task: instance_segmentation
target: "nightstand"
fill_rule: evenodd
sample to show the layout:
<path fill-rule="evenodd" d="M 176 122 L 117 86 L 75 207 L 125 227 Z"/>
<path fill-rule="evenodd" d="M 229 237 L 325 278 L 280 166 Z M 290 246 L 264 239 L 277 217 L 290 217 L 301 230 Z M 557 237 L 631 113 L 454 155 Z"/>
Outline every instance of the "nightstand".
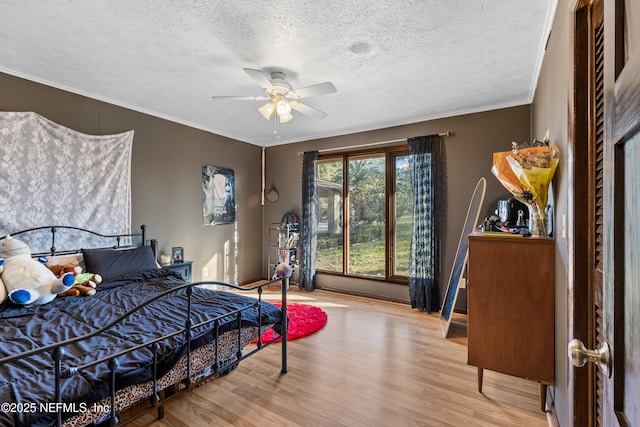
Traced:
<path fill-rule="evenodd" d="M 176 272 L 182 275 L 187 282 L 190 283 L 192 279 L 192 261 L 186 261 L 186 260 L 180 263 L 173 263 L 161 266 L 164 269 L 168 269 Z"/>

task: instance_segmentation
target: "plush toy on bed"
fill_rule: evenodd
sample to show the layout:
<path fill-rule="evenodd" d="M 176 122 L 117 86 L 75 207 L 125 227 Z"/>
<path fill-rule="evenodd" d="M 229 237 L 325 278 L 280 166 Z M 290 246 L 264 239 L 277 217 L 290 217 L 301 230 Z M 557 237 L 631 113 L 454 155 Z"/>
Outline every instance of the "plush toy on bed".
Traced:
<path fill-rule="evenodd" d="M 58 278 L 40 261 L 32 258 L 30 248 L 23 242 L 8 235 L 0 243 L 0 257 L 4 257 L 4 270 L 1 275 L 9 300 L 16 304 L 23 305 L 41 305 L 50 302 L 61 292 L 69 288 L 74 282 L 73 274 L 67 273 Z"/>
<path fill-rule="evenodd" d="M 80 292 L 75 294 L 76 296 L 83 295 L 95 295 L 97 286 L 102 282 L 102 277 L 98 274 L 86 272 L 75 275 L 75 283 L 69 291 L 76 289 Z"/>
<path fill-rule="evenodd" d="M 75 277 L 74 284 L 68 289 L 58 294 L 59 297 L 72 296 L 93 296 L 96 292 L 96 287 L 102 282 L 102 278 L 100 275 L 91 273 L 82 273 L 82 268 L 79 266 L 75 266 L 72 264 L 64 264 L 60 265 L 47 265 L 48 268 L 58 277 L 66 273 L 72 273 Z"/>

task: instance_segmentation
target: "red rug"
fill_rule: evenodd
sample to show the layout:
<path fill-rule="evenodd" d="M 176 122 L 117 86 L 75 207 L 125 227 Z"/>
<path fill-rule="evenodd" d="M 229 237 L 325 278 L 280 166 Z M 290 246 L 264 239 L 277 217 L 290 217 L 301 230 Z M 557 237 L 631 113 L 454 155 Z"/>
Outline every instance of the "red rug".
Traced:
<path fill-rule="evenodd" d="M 321 309 L 317 307 L 305 304 L 295 303 L 287 303 L 288 325 L 288 341 L 290 341 L 310 335 L 318 331 L 324 327 L 328 320 L 327 314 Z M 273 339 L 276 334 L 271 329 L 262 335 L 261 339 L 263 342 Z M 281 307 L 281 302 L 271 302 L 274 306 Z"/>

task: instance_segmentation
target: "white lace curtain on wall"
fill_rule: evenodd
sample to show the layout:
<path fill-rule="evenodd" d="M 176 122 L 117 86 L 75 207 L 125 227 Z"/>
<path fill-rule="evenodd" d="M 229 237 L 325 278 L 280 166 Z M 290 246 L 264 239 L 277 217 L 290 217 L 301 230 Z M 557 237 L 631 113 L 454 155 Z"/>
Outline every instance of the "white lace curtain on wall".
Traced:
<path fill-rule="evenodd" d="M 16 231 L 40 226 L 61 225 L 84 228 L 103 234 L 129 233 L 131 220 L 131 201 L 130 168 L 133 131 L 115 135 L 96 136 L 83 134 L 55 123 L 33 112 L 0 112 L 0 236 Z M 51 245 L 51 241 L 35 236 L 25 238 L 33 253 L 47 251 Z M 65 247 L 65 240 L 76 239 L 61 232 L 56 235 L 56 247 Z M 74 242 L 74 246 L 87 247 L 91 242 Z"/>

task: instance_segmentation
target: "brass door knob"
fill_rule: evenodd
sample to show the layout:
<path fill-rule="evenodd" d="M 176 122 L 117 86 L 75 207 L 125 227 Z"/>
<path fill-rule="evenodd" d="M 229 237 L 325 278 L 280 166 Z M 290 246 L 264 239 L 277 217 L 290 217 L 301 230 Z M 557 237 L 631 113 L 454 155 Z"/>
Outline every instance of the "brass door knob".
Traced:
<path fill-rule="evenodd" d="M 611 374 L 611 354 L 609 346 L 606 342 L 602 343 L 596 350 L 590 350 L 586 348 L 581 340 L 577 339 L 572 339 L 568 345 L 568 356 L 575 367 L 580 367 L 584 366 L 586 362 L 594 362 L 608 378 Z"/>

